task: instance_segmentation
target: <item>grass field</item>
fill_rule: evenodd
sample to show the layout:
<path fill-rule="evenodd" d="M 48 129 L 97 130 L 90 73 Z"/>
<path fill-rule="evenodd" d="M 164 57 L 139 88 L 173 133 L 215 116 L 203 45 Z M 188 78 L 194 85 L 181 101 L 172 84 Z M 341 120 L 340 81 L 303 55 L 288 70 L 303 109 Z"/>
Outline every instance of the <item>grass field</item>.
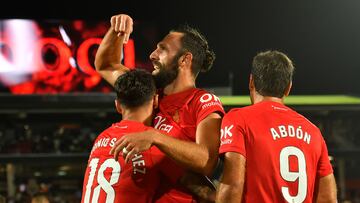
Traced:
<path fill-rule="evenodd" d="M 295 95 L 291 96 L 288 96 L 285 100 L 285 104 L 290 105 L 360 105 L 360 97 L 341 95 Z M 240 105 L 242 106 L 251 104 L 249 96 L 219 96 L 220 100 L 222 101 L 223 105 Z"/>

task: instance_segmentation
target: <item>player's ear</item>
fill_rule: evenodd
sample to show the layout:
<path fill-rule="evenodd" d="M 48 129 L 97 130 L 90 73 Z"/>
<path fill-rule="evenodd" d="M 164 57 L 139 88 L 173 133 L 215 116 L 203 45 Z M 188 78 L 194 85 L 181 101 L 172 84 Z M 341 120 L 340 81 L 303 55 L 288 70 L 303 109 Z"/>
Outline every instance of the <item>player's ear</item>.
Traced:
<path fill-rule="evenodd" d="M 192 61 L 193 56 L 191 52 L 185 52 L 179 59 L 180 66 L 179 64 L 179 66 L 191 67 Z"/>
<path fill-rule="evenodd" d="M 250 74 L 249 81 L 249 90 L 251 91 L 255 89 L 254 80 L 252 74 Z"/>
<path fill-rule="evenodd" d="M 122 114 L 122 108 L 120 103 L 116 98 L 115 100 L 114 103 L 115 101 L 115 106 L 118 113 L 121 114 Z"/>
<path fill-rule="evenodd" d="M 292 82 L 291 80 L 284 94 L 284 96 L 288 96 L 290 93 L 292 86 Z"/>
<path fill-rule="evenodd" d="M 156 94 L 155 93 L 153 100 L 153 108 L 156 109 L 158 108 L 158 96 L 160 95 Z"/>

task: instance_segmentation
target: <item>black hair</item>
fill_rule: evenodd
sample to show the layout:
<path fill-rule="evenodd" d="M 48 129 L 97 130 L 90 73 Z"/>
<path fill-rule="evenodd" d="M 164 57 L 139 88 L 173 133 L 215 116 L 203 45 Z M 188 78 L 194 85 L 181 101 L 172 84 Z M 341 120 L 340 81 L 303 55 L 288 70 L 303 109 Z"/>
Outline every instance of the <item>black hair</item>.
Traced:
<path fill-rule="evenodd" d="M 195 28 L 188 26 L 190 25 L 184 24 L 186 25 L 182 25 L 175 29 L 171 30 L 171 32 L 177 32 L 182 33 L 185 35 L 181 38 L 182 48 L 182 53 L 187 52 L 185 51 L 191 52 L 193 56 L 192 63 L 192 71 L 195 76 L 201 71 L 202 72 L 206 72 L 210 70 L 216 57 L 214 51 L 209 47 L 208 42 L 204 35 L 201 34 L 200 31 Z"/>
<path fill-rule="evenodd" d="M 140 69 L 135 69 L 129 71 L 122 75 L 118 77 L 116 81 L 114 86 L 119 103 L 127 108 L 131 108 L 138 107 L 144 104 L 152 99 L 156 92 L 155 82 L 152 75 L 148 72 L 144 70 Z"/>
<path fill-rule="evenodd" d="M 292 62 L 284 53 L 277 51 L 265 51 L 257 54 L 254 58 L 252 64 L 252 70 L 251 72 L 254 80 L 254 84 L 257 92 L 263 96 L 269 96 L 281 98 L 283 97 L 286 91 L 289 84 L 291 83 L 294 72 L 294 67 Z"/>

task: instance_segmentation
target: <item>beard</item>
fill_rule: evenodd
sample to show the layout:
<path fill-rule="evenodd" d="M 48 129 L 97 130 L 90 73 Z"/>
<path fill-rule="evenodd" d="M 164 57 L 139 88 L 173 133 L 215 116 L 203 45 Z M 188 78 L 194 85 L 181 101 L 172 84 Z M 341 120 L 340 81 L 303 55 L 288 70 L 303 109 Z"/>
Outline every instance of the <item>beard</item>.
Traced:
<path fill-rule="evenodd" d="M 157 88 L 159 89 L 163 89 L 164 88 L 168 85 L 172 83 L 176 78 L 178 74 L 179 70 L 178 71 L 177 59 L 174 59 L 171 64 L 167 65 L 168 66 L 158 63 L 157 64 L 158 68 L 159 66 L 159 70 L 157 74 L 155 75 L 154 76 L 155 83 Z"/>

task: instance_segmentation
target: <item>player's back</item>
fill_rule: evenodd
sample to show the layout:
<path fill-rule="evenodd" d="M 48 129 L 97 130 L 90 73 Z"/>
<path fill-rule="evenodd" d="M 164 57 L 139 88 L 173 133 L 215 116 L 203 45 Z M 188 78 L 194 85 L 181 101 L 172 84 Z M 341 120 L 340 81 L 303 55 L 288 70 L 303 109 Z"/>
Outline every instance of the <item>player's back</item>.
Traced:
<path fill-rule="evenodd" d="M 118 202 L 122 203 L 133 202 L 151 202 L 156 188 L 157 188 L 159 177 L 154 166 L 153 160 L 158 158 L 152 152 L 152 148 L 142 153 L 136 154 L 129 163 L 125 163 L 124 158 L 120 156 L 117 162 L 109 153 L 112 147 L 117 140 L 126 133 L 131 133 L 145 130 L 149 128 L 139 122 L 122 120 L 122 122 L 116 123 L 101 133 L 95 141 L 88 161 L 88 165 L 85 174 L 83 188 L 82 203 L 97 202 L 104 202 L 109 203 Z"/>
<path fill-rule="evenodd" d="M 246 151 L 246 171 L 244 195 L 244 202 L 312 202 L 315 184 L 316 175 L 325 176 L 332 172 L 331 166 L 328 159 L 326 146 L 319 129 L 304 117 L 284 105 L 274 102 L 266 101 L 250 106 L 230 111 L 229 115 L 237 124 L 236 128 L 243 132 Z"/>

